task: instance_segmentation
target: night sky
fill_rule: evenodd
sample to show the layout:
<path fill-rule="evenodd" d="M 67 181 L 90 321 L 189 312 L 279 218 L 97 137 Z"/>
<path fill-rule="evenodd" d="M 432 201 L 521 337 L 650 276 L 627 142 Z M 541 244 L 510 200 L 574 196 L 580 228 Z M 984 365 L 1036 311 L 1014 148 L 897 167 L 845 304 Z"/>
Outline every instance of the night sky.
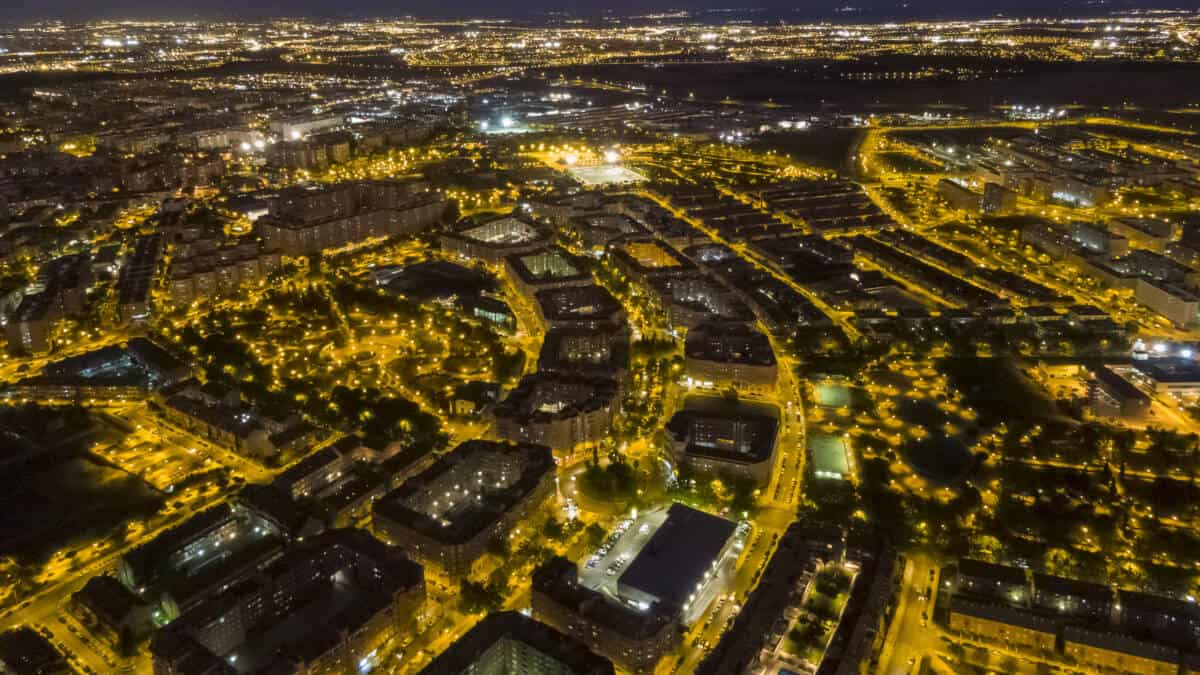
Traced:
<path fill-rule="evenodd" d="M 578 16 L 597 16 L 603 13 L 632 14 L 680 9 L 757 8 L 756 12 L 736 17 L 791 21 L 824 18 L 843 20 L 970 17 L 1000 14 L 1091 14 L 1133 7 L 1195 7 L 1196 0 L 807 0 L 674 0 L 444 0 L 436 3 L 408 0 L 0 0 L 0 19 L 14 21 L 50 18 L 78 19 L 89 18 L 258 18 L 280 16 L 303 16 L 341 18 L 392 17 L 407 15 L 434 18 L 454 18 L 468 16 L 507 16 L 536 19 L 548 12 L 569 12 Z M 710 14 L 710 20 L 719 20 L 727 14 Z M 850 7 L 857 11 L 833 11 Z"/>

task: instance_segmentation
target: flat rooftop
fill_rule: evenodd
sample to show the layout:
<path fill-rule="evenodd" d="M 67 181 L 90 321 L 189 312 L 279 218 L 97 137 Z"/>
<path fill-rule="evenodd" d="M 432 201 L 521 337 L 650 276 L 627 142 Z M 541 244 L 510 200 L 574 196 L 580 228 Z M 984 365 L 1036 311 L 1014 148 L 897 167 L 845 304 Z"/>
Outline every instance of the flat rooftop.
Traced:
<path fill-rule="evenodd" d="M 642 268 L 649 269 L 677 268 L 683 265 L 678 255 L 661 243 L 656 241 L 629 241 L 619 247 Z"/>
<path fill-rule="evenodd" d="M 441 542 L 456 543 L 468 541 L 533 492 L 546 474 L 554 472 L 554 462 L 550 447 L 470 439 L 437 460 L 433 465 L 374 503 L 374 513 Z"/>
<path fill-rule="evenodd" d="M 779 428 L 778 409 L 773 406 L 734 401 L 718 397 L 689 397 L 683 410 L 677 411 L 667 424 L 667 432 L 676 438 L 687 439 L 686 454 L 733 462 L 756 463 L 769 459 L 775 446 Z"/>
<path fill-rule="evenodd" d="M 603 165 L 573 167 L 567 172 L 586 187 L 616 184 L 624 184 L 642 182 L 646 180 L 645 176 L 620 164 L 607 164 Z"/>
<path fill-rule="evenodd" d="M 729 363 L 764 366 L 776 365 L 776 359 L 768 337 L 755 329 L 740 323 L 724 322 L 713 322 L 699 325 L 688 332 L 685 341 L 685 355 L 689 358 Z"/>
<path fill-rule="evenodd" d="M 536 300 L 543 316 L 550 321 L 557 322 L 615 320 L 623 314 L 623 307 L 607 290 L 597 285 L 581 286 L 541 290 L 536 293 Z"/>
<path fill-rule="evenodd" d="M 511 255 L 506 260 L 510 268 L 527 284 L 554 283 L 572 280 L 591 279 L 581 260 L 559 247 L 555 246 L 527 253 Z"/>
<path fill-rule="evenodd" d="M 1195 383 L 1200 383 L 1200 364 L 1193 360 L 1175 357 L 1132 362 L 1134 367 L 1148 377 L 1156 381 L 1172 384 Z"/>
<path fill-rule="evenodd" d="M 705 576 L 718 561 L 719 556 L 734 535 L 737 527 L 732 521 L 679 504 L 671 504 L 665 520 L 642 549 L 618 581 L 621 587 L 631 588 L 658 599 L 662 603 L 682 608 L 689 603 L 689 598 L 703 583 Z"/>
<path fill-rule="evenodd" d="M 541 235 L 535 227 L 517 218 L 509 216 L 457 231 L 457 235 L 467 239 L 497 245 L 508 245 L 529 243 L 540 239 Z"/>
<path fill-rule="evenodd" d="M 615 381 L 605 377 L 590 377 L 577 374 L 557 373 L 548 371 L 526 375 L 514 389 L 494 408 L 494 415 L 499 418 L 513 418 L 529 423 L 540 423 L 556 419 L 565 419 L 609 405 L 619 394 L 619 386 Z"/>
<path fill-rule="evenodd" d="M 610 675 L 615 672 L 612 662 L 592 652 L 581 642 L 518 612 L 491 613 L 473 627 L 422 670 L 420 675 L 458 675 L 472 671 L 483 661 L 492 661 L 497 651 L 516 646 L 534 650 L 563 670 L 555 672 L 568 672 L 577 675 Z M 502 673 L 518 672 L 503 669 Z"/>

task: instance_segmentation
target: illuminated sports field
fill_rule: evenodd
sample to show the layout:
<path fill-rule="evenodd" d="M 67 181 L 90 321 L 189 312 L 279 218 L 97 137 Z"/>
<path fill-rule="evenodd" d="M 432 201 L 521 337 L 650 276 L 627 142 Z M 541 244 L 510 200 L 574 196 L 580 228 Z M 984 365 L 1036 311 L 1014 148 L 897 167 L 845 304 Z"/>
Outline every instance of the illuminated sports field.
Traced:
<path fill-rule="evenodd" d="M 588 187 L 611 184 L 620 184 L 646 181 L 645 176 L 620 164 L 604 164 L 602 165 L 574 167 L 568 170 L 572 176 Z"/>

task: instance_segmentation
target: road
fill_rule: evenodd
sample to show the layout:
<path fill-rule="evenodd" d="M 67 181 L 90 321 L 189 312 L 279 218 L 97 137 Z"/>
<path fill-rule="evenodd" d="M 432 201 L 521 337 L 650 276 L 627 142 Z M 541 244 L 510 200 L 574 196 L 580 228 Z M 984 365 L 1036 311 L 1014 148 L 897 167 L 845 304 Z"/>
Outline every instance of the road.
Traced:
<path fill-rule="evenodd" d="M 682 647 L 677 655 L 669 655 L 660 662 L 656 673 L 693 673 L 703 658 L 719 641 L 722 634 L 738 612 L 756 583 L 760 572 L 764 569 L 774 551 L 778 541 L 775 535 L 782 536 L 782 529 L 760 526 L 757 522 L 748 539 L 745 550 L 735 569 L 734 577 L 725 594 L 725 600 L 717 599 L 685 633 Z"/>
<path fill-rule="evenodd" d="M 932 609 L 936 601 L 940 579 L 936 562 L 927 555 L 915 554 L 908 557 L 902 580 L 902 585 L 897 607 L 880 654 L 879 673 L 886 675 L 903 675 L 909 672 L 911 665 L 908 659 L 917 659 L 941 648 L 940 631 L 932 621 Z M 933 593 L 929 596 L 923 595 L 931 586 Z"/>
<path fill-rule="evenodd" d="M 0 630 L 23 625 L 43 625 L 53 632 L 55 642 L 63 642 L 68 648 L 68 652 L 97 673 L 105 673 L 114 671 L 97 648 L 85 644 L 67 628 L 68 624 L 58 622 L 58 618 L 65 614 L 70 596 L 81 588 L 93 576 L 105 573 L 113 568 L 117 560 L 124 552 L 149 541 L 165 530 L 177 525 L 193 515 L 221 501 L 224 496 L 215 496 L 182 507 L 155 529 L 145 531 L 141 537 L 121 547 L 114 548 L 80 568 L 71 570 L 69 575 L 57 582 L 52 582 L 26 599 L 22 606 L 9 608 L 0 613 Z"/>

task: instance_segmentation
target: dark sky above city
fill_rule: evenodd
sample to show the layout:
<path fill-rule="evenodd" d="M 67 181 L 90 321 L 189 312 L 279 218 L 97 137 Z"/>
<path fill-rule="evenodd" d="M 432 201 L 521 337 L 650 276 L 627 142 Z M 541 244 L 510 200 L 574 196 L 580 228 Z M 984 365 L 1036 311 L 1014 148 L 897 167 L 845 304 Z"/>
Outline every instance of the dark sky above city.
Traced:
<path fill-rule="evenodd" d="M 740 18 L 759 18 L 770 21 L 830 18 L 842 20 L 924 18 L 1010 14 L 1100 13 L 1120 9 L 1142 7 L 1195 7 L 1197 0 L 759 0 L 452 0 L 434 3 L 417 0 L 5 0 L 0 3 L 0 19 L 12 21 L 51 18 L 256 18 L 280 16 L 347 17 L 391 17 L 409 15 L 420 17 L 509 16 L 532 19 L 553 12 L 566 12 L 581 16 L 596 16 L 604 13 L 635 14 L 682 9 L 739 9 Z M 712 13 L 710 17 L 717 20 L 728 13 Z"/>

